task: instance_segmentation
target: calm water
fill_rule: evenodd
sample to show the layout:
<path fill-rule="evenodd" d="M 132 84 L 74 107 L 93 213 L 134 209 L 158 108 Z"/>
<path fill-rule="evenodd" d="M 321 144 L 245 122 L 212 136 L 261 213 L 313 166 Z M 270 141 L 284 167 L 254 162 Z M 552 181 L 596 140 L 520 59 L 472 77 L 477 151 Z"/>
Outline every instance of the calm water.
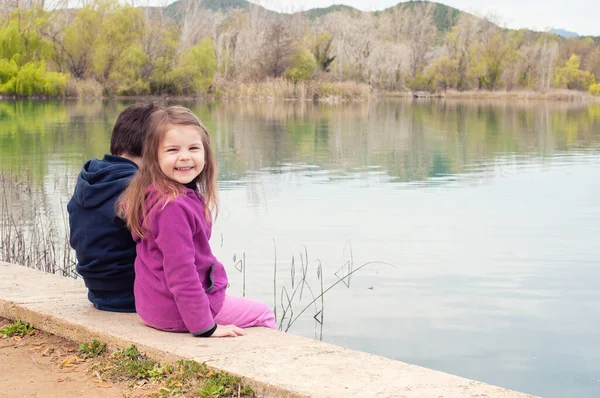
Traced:
<path fill-rule="evenodd" d="M 306 336 L 542 396 L 553 397 L 595 397 L 600 395 L 600 186 L 600 105 L 580 106 L 561 103 L 453 102 L 383 101 L 375 104 L 333 105 L 252 103 L 188 104 L 210 128 L 220 165 L 221 212 L 214 229 L 212 245 L 229 270 L 232 291 L 274 304 L 284 329 Z M 35 192 L 35 204 L 60 235 L 64 234 L 63 209 L 82 163 L 90 157 L 101 157 L 108 147 L 110 131 L 118 113 L 128 102 L 0 102 L 0 170 L 29 176 Z M 16 215 L 25 204 L 21 199 L 10 204 Z M 336 286 L 310 306 L 312 299 L 337 282 Z"/>

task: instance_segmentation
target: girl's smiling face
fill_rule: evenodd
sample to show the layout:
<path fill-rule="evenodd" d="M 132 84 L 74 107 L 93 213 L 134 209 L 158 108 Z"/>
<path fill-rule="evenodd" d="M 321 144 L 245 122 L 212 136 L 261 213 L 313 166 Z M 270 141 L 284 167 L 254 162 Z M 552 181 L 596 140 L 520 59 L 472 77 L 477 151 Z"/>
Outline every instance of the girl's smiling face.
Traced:
<path fill-rule="evenodd" d="M 205 162 L 205 153 L 202 141 L 202 132 L 199 127 L 190 125 L 172 125 L 165 134 L 158 149 L 158 164 L 163 173 L 169 178 L 182 184 L 186 184 L 191 182 L 201 173 L 204 168 Z"/>

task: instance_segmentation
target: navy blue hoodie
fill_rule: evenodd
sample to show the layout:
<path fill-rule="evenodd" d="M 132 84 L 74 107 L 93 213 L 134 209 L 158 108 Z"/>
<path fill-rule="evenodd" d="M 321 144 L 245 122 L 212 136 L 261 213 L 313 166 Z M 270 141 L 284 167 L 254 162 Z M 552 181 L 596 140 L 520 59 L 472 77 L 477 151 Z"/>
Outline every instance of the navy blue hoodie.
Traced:
<path fill-rule="evenodd" d="M 116 216 L 115 209 L 116 202 L 126 186 L 138 169 L 135 163 L 127 159 L 106 154 L 102 160 L 92 159 L 85 163 L 79 175 L 73 195 L 67 206 L 70 229 L 70 243 L 77 255 L 76 271 L 82 276 L 88 289 L 88 297 L 95 307 L 101 310 L 120 312 L 136 312 L 133 293 L 134 273 L 134 264 L 136 253 L 135 243 L 124 222 Z"/>

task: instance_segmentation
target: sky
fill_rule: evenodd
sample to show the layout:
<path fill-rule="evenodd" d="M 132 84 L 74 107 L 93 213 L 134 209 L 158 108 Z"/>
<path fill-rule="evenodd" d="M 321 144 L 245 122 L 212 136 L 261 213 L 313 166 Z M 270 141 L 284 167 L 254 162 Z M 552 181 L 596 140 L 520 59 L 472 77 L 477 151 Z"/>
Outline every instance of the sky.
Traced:
<path fill-rule="evenodd" d="M 492 14 L 499 18 L 500 25 L 512 29 L 527 28 L 539 31 L 544 31 L 554 28 L 560 28 L 583 35 L 600 36 L 600 21 L 598 17 L 598 0 L 483 0 L 443 0 L 438 2 L 481 16 Z M 384 9 L 397 4 L 400 0 L 249 0 L 261 5 L 266 8 L 281 12 L 290 12 L 301 11 L 319 7 L 327 7 L 333 4 L 344 4 L 365 11 L 372 11 Z"/>

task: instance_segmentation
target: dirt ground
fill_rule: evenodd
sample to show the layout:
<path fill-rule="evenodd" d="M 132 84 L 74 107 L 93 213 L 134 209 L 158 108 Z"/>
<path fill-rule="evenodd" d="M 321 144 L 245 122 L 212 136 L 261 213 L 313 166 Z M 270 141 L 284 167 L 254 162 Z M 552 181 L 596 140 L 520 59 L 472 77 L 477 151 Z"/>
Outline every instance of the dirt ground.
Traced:
<path fill-rule="evenodd" d="M 125 397 L 142 397 L 148 393 L 141 388 L 131 387 L 125 383 L 114 383 L 102 381 L 89 370 L 90 366 L 94 364 L 94 359 L 81 360 L 77 356 L 78 352 L 76 343 L 39 331 L 34 336 L 0 338 L 0 398 L 32 397 L 57 398 L 84 397 L 88 398 Z M 0 318 L 0 328 L 9 322 Z"/>

